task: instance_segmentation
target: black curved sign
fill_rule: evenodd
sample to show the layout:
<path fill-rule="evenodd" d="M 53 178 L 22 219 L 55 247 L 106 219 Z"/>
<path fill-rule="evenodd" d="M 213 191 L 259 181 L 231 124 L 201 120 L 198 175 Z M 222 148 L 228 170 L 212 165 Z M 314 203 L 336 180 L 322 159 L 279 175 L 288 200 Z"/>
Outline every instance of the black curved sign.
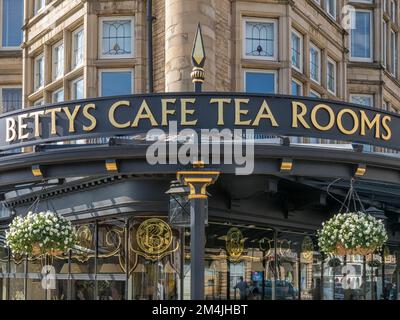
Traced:
<path fill-rule="evenodd" d="M 302 97 L 271 95 L 258 95 L 235 93 L 178 93 L 170 94 L 134 95 L 81 100 L 24 109 L 1 115 L 0 120 L 0 151 L 50 142 L 91 138 L 146 134 L 151 129 L 159 128 L 167 131 L 171 121 L 176 121 L 178 130 L 190 128 L 200 132 L 201 129 L 253 129 L 255 134 L 311 137 L 355 142 L 396 149 L 400 149 L 400 117 L 396 114 L 377 109 L 352 104 Z"/>

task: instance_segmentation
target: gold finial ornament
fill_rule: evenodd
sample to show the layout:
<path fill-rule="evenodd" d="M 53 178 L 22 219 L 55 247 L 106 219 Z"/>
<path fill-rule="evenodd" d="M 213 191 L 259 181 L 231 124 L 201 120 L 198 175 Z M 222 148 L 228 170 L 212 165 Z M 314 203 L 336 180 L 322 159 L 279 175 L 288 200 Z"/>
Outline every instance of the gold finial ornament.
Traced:
<path fill-rule="evenodd" d="M 204 82 L 205 78 L 205 74 L 204 67 L 206 58 L 202 33 L 200 23 L 198 26 L 194 42 L 192 54 L 192 59 L 193 69 L 191 75 L 192 81 L 195 85 L 195 92 L 201 92 L 201 86 Z"/>

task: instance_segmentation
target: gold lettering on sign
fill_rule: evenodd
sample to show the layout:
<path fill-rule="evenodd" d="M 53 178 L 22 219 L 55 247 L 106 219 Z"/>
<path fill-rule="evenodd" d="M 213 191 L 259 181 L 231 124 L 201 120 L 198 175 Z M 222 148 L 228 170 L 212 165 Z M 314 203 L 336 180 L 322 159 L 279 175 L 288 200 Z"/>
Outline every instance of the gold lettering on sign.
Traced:
<path fill-rule="evenodd" d="M 64 107 L 63 110 L 67 117 L 69 121 L 69 133 L 74 133 L 75 131 L 75 120 L 77 115 L 79 111 L 81 106 L 80 105 L 76 105 L 74 109 L 72 113 L 72 115 L 68 107 Z"/>
<path fill-rule="evenodd" d="M 138 127 L 139 123 L 139 121 L 143 119 L 144 121 L 145 119 L 149 120 L 152 126 L 157 126 L 158 124 L 153 115 L 145 99 L 143 101 L 137 115 L 136 116 L 131 126 L 132 127 Z"/>
<path fill-rule="evenodd" d="M 164 126 L 168 126 L 168 115 L 174 115 L 176 112 L 176 110 L 174 110 L 168 109 L 168 104 L 174 104 L 176 103 L 176 99 L 161 99 L 162 109 L 162 120 L 161 125 Z"/>
<path fill-rule="evenodd" d="M 235 99 L 235 125 L 241 125 L 245 126 L 246 125 L 250 125 L 251 121 L 252 120 L 242 120 L 241 117 L 243 115 L 247 115 L 249 111 L 241 109 L 241 104 L 247 104 L 249 103 L 249 99 Z"/>
<path fill-rule="evenodd" d="M 376 114 L 372 121 L 370 121 L 365 112 L 366 111 L 361 110 L 360 112 L 361 116 L 361 135 L 364 136 L 366 135 L 366 127 L 368 127 L 371 131 L 375 126 L 375 138 L 379 139 L 380 137 L 380 119 L 381 115 L 380 114 Z"/>
<path fill-rule="evenodd" d="M 353 110 L 349 109 L 343 109 L 338 113 L 337 120 L 337 125 L 339 129 L 343 134 L 347 135 L 351 135 L 358 131 L 359 125 L 359 119 L 357 115 Z M 353 125 L 352 129 L 348 130 L 343 126 L 343 117 L 345 114 L 349 114 L 353 119 Z"/>
<path fill-rule="evenodd" d="M 16 122 L 14 118 L 9 117 L 9 118 L 6 119 L 6 142 L 9 142 L 14 140 L 17 138 L 16 127 Z"/>
<path fill-rule="evenodd" d="M 51 135 L 55 135 L 57 134 L 56 121 L 57 113 L 60 112 L 61 112 L 61 108 L 52 108 L 45 111 L 45 114 L 50 114 L 51 116 Z"/>
<path fill-rule="evenodd" d="M 310 129 L 310 127 L 304 119 L 305 114 L 306 116 L 307 110 L 307 106 L 301 102 L 293 101 L 292 104 L 292 127 L 294 128 L 298 128 L 298 121 L 302 124 L 304 128 L 309 129 Z"/>
<path fill-rule="evenodd" d="M 188 110 L 187 108 L 187 104 L 194 104 L 196 101 L 196 99 L 192 98 L 185 98 L 181 99 L 181 125 L 193 126 L 197 124 L 197 120 L 193 120 L 191 121 L 187 120 L 187 115 L 193 115 L 195 112 L 195 110 Z"/>
<path fill-rule="evenodd" d="M 44 115 L 44 111 L 37 111 L 29 114 L 30 117 L 34 116 L 34 137 L 36 138 L 40 136 L 40 116 L 43 115 Z"/>
<path fill-rule="evenodd" d="M 274 127 L 278 127 L 278 124 L 269 107 L 269 106 L 265 100 L 264 99 L 262 106 L 261 106 L 257 115 L 252 125 L 254 126 L 258 126 L 260 122 L 261 119 L 267 119 L 271 121 L 271 125 Z"/>
<path fill-rule="evenodd" d="M 87 132 L 92 131 L 97 125 L 97 121 L 96 119 L 89 111 L 93 109 L 95 110 L 96 109 L 96 105 L 92 103 L 85 105 L 85 107 L 83 109 L 83 113 L 84 117 L 90 121 L 90 125 L 88 126 L 83 125 L 83 130 Z"/>
<path fill-rule="evenodd" d="M 217 103 L 218 107 L 218 120 L 217 125 L 225 125 L 224 120 L 224 104 L 230 104 L 232 101 L 232 99 L 224 98 L 214 98 L 210 100 L 210 104 L 212 104 Z"/>
<path fill-rule="evenodd" d="M 128 101 L 119 101 L 115 103 L 114 103 L 109 110 L 109 112 L 108 117 L 111 124 L 116 128 L 127 128 L 130 126 L 130 122 L 129 121 L 125 123 L 118 123 L 115 119 L 115 113 L 117 109 L 118 108 L 122 106 L 130 106 L 130 102 Z"/>
<path fill-rule="evenodd" d="M 386 132 L 386 134 L 382 135 L 382 139 L 386 141 L 390 140 L 392 136 L 392 132 L 390 127 L 389 124 L 391 121 L 391 117 L 387 115 L 383 117 L 382 121 L 382 125 Z"/>
<path fill-rule="evenodd" d="M 319 104 L 312 109 L 311 116 L 311 121 L 312 123 L 318 130 L 325 131 L 331 130 L 335 123 L 335 116 L 333 111 L 332 108 L 324 104 Z M 317 118 L 317 113 L 320 109 L 327 111 L 329 116 L 329 121 L 327 125 L 323 126 L 318 123 Z"/>
<path fill-rule="evenodd" d="M 27 139 L 29 135 L 29 132 L 25 132 L 25 129 L 26 131 L 28 125 L 25 122 L 24 124 L 24 120 L 29 116 L 26 114 L 20 114 L 22 115 L 18 115 L 18 139 L 21 140 Z"/>

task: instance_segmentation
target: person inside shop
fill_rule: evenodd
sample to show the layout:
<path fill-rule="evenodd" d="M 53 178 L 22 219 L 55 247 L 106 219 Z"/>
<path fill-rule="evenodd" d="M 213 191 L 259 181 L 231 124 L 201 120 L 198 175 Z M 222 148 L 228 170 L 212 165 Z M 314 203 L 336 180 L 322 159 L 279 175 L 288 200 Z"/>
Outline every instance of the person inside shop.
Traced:
<path fill-rule="evenodd" d="M 239 279 L 241 280 L 236 284 L 234 288 L 235 290 L 238 289 L 240 294 L 240 300 L 246 300 L 247 298 L 248 289 L 248 285 L 246 281 L 245 282 L 242 276 Z"/>

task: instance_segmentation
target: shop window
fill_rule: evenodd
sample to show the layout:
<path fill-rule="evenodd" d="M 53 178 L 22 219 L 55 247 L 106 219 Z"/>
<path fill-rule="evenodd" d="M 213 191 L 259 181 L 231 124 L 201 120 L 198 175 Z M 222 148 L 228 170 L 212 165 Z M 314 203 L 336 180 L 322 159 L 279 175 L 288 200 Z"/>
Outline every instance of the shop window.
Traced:
<path fill-rule="evenodd" d="M 100 50 L 101 54 L 100 58 L 132 58 L 134 50 L 134 41 L 133 37 L 134 33 L 134 21 L 132 17 L 117 17 L 113 18 L 100 18 L 100 40 L 101 46 Z"/>
<path fill-rule="evenodd" d="M 73 81 L 71 85 L 71 99 L 76 100 L 80 99 L 84 99 L 84 80 L 83 78 L 79 78 L 79 79 Z"/>
<path fill-rule="evenodd" d="M 0 93 L 3 110 L 3 112 L 8 112 L 20 109 L 22 108 L 22 89 L 20 88 L 0 88 Z"/>
<path fill-rule="evenodd" d="M 329 92 L 335 95 L 336 95 L 336 81 L 337 75 L 336 77 L 337 71 L 337 65 L 335 61 L 329 58 L 328 57 L 327 64 L 327 88 Z"/>
<path fill-rule="evenodd" d="M 351 60 L 356 61 L 361 61 L 370 62 L 373 60 L 372 47 L 373 36 L 372 29 L 372 11 L 364 10 L 356 10 L 352 14 L 352 23 L 354 26 L 350 33 L 350 54 Z"/>
<path fill-rule="evenodd" d="M 245 92 L 252 93 L 262 93 L 260 94 L 276 93 L 277 89 L 277 73 L 274 71 L 245 71 L 245 80 L 244 82 Z"/>
<path fill-rule="evenodd" d="M 43 55 L 39 55 L 39 56 L 35 58 L 34 63 L 34 89 L 37 90 L 43 87 L 44 85 L 44 57 Z"/>
<path fill-rule="evenodd" d="M 277 20 L 265 19 L 244 19 L 244 35 L 243 48 L 244 52 L 243 54 L 244 58 L 256 59 L 277 60 Z"/>
<path fill-rule="evenodd" d="M 53 74 L 53 81 L 62 77 L 64 73 L 64 45 L 61 41 L 53 47 Z"/>
<path fill-rule="evenodd" d="M 84 54 L 84 31 L 83 27 L 78 29 L 72 33 L 72 67 L 75 68 L 79 67 L 83 64 Z"/>
<path fill-rule="evenodd" d="M 1 48 L 7 49 L 10 48 L 17 48 L 19 49 L 22 42 L 22 38 L 23 12 L 23 0 L 0 0 L 1 10 L 0 10 L 2 18 L 0 23 L 1 33 L 0 32 L 1 40 Z"/>
<path fill-rule="evenodd" d="M 100 86 L 99 84 L 100 91 L 100 96 L 105 96 L 126 95 L 134 93 L 133 76 L 133 70 L 100 70 Z"/>
<path fill-rule="evenodd" d="M 298 71 L 301 72 L 303 71 L 303 36 L 298 32 L 294 30 L 292 30 L 291 37 L 291 41 L 292 61 L 292 67 Z"/>
<path fill-rule="evenodd" d="M 64 100 L 64 91 L 65 90 L 61 89 L 56 91 L 53 93 L 53 102 L 55 103 L 59 102 L 63 102 Z"/>
<path fill-rule="evenodd" d="M 310 46 L 310 78 L 314 81 L 318 83 L 320 83 L 321 77 L 321 51 L 318 47 L 311 43 Z"/>

